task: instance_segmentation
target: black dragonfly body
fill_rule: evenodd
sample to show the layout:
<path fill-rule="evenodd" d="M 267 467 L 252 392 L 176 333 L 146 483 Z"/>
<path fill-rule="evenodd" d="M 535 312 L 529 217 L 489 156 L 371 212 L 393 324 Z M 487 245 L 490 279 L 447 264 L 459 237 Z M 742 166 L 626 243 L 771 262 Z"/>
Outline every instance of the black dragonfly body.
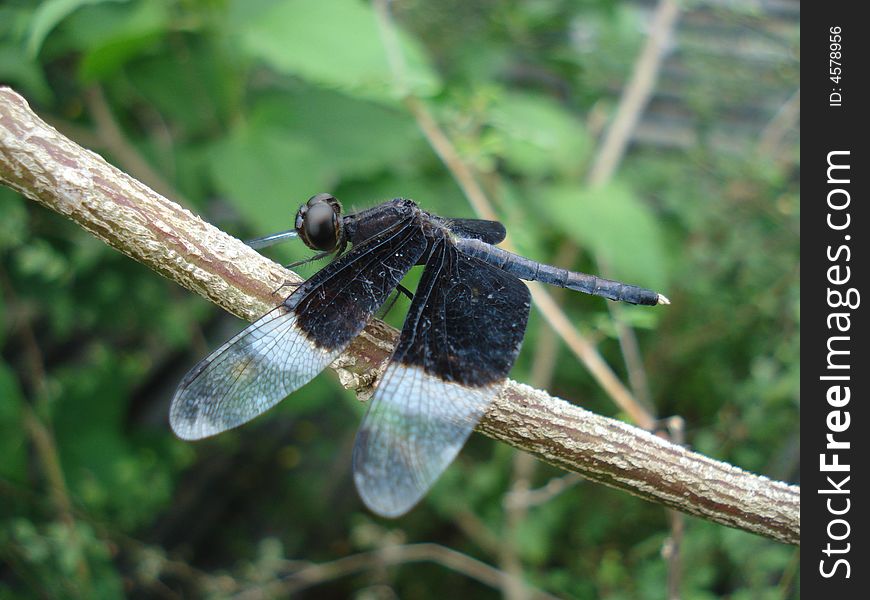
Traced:
<path fill-rule="evenodd" d="M 521 279 L 538 281 L 635 304 L 668 304 L 666 297 L 646 289 L 537 263 L 494 246 L 505 238 L 504 226 L 494 221 L 443 218 L 425 212 L 409 199 L 395 199 L 351 215 L 341 215 L 341 204 L 329 194 L 317 194 L 299 209 L 294 230 L 252 241 L 256 248 L 296 235 L 322 256 L 335 253 L 335 259 L 292 292 L 285 301 L 209 355 L 184 377 L 171 403 L 170 420 L 174 432 L 183 439 L 200 439 L 239 425 L 264 412 L 325 369 L 357 336 L 414 265 L 425 265 L 395 350 L 373 396 L 357 436 L 353 454 L 354 481 L 363 500 L 376 513 L 395 518 L 417 503 L 454 458 L 503 384 L 519 352 L 530 308 L 530 293 Z"/>

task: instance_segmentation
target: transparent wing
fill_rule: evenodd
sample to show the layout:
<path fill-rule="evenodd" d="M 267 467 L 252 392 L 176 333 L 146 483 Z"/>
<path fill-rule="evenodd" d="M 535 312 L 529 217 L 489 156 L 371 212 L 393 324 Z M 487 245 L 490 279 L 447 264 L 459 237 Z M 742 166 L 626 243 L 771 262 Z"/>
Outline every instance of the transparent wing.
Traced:
<path fill-rule="evenodd" d="M 425 249 L 427 241 L 420 228 L 407 221 L 396 224 L 328 265 L 299 287 L 284 303 L 261 318 L 205 358 L 185 376 L 173 398 L 170 410 L 170 423 L 174 432 L 183 439 L 197 439 L 209 436 L 239 425 L 257 416 L 309 381 L 333 361 L 359 333 Z"/>
<path fill-rule="evenodd" d="M 410 368 L 392 363 L 386 370 L 357 438 L 354 453 L 354 479 L 361 498 L 372 511 L 386 517 L 398 517 L 410 510 L 425 494 L 456 456 L 501 386 L 489 386 L 471 390 L 455 383 L 448 383 L 417 368 Z"/>
<path fill-rule="evenodd" d="M 316 376 L 338 356 L 342 348 L 325 349 L 317 347 L 297 326 L 296 313 L 282 305 L 264 316 L 224 344 L 203 360 L 186 375 L 173 398 L 170 410 L 170 423 L 174 432 L 182 439 L 200 439 L 240 425 L 265 411 Z"/>
<path fill-rule="evenodd" d="M 529 293 L 524 284 L 514 277 L 477 260 L 458 253 L 450 242 L 442 241 L 431 254 L 393 356 L 373 397 L 357 437 L 353 460 L 355 483 L 363 500 L 372 511 L 387 517 L 396 517 L 406 512 L 418 502 L 453 460 L 501 387 L 518 354 L 529 312 Z"/>

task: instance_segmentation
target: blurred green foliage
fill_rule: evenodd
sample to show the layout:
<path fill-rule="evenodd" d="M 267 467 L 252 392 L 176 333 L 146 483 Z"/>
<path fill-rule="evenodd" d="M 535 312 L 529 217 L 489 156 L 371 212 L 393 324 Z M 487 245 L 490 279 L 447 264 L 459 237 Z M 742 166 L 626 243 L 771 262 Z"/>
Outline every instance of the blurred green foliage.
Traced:
<path fill-rule="evenodd" d="M 299 202 L 318 191 L 332 191 L 353 209 L 404 195 L 447 217 L 474 215 L 400 99 L 406 90 L 425 100 L 489 193 L 522 253 L 552 263 L 569 242 L 579 248 L 569 266 L 663 290 L 674 303 L 664 310 L 625 308 L 621 317 L 636 327 L 656 413 L 685 417 L 687 444 L 709 455 L 775 478 L 797 481 L 799 370 L 799 166 L 796 134 L 786 138 L 774 155 L 759 152 L 759 130 L 722 144 L 715 128 L 740 113 L 765 124 L 783 103 L 797 86 L 797 37 L 783 39 L 785 57 L 754 63 L 719 57 L 692 26 L 707 17 L 739 34 L 765 27 L 766 15 L 692 6 L 670 64 L 681 86 L 661 91 L 652 103 L 671 103 L 694 134 L 688 144 L 636 141 L 613 181 L 593 191 L 584 182 L 601 135 L 601 115 L 610 115 L 643 41 L 645 21 L 637 6 L 608 0 L 403 0 L 394 2 L 405 81 L 397 85 L 372 5 L 358 0 L 47 0 L 7 0 L 0 4 L 0 82 L 11 85 L 59 129 L 135 175 L 130 156 L 144 158 L 184 204 L 237 235 L 256 235 L 287 227 Z M 586 482 L 529 509 L 518 523 L 510 522 L 503 503 L 514 478 L 515 451 L 477 435 L 420 507 L 398 521 L 377 520 L 362 509 L 349 477 L 350 447 L 363 408 L 326 373 L 256 422 L 199 444 L 174 440 L 166 422 L 169 397 L 186 368 L 242 325 L 100 243 L 64 219 L 0 187 L 0 598 L 222 597 L 283 578 L 304 561 L 325 562 L 399 542 L 436 542 L 500 568 L 513 553 L 527 583 L 561 597 L 665 598 L 668 567 L 660 552 L 670 530 L 662 507 Z M 689 517 L 681 552 L 684 598 L 797 598 L 796 549 Z M 387 585 L 401 598 L 496 596 L 498 592 L 441 565 L 416 563 L 389 568 L 370 568 L 324 582 L 307 593 L 331 597 L 388 598 Z M 624 360 L 604 301 L 562 294 L 565 310 L 625 379 Z M 548 390 L 603 414 L 620 415 L 576 359 L 560 349 Z M 545 336 L 535 311 L 514 378 L 527 382 Z M 537 463 L 530 482 L 536 488 L 563 473 Z M 120 142 L 107 137 L 102 108 L 124 133 Z M 306 255 L 298 246 L 274 251 L 284 262 Z M 407 304 L 401 300 L 388 319 L 397 325 Z"/>

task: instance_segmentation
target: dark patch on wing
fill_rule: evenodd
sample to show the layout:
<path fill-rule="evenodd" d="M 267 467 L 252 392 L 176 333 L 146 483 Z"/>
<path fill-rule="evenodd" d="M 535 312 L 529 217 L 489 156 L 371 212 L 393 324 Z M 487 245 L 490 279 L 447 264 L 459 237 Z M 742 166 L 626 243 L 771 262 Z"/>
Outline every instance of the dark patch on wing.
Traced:
<path fill-rule="evenodd" d="M 361 497 L 371 510 L 384 516 L 394 517 L 405 513 L 421 499 L 455 457 L 497 393 L 517 356 L 528 316 L 530 296 L 527 287 L 516 278 L 459 252 L 446 238 L 435 241 L 394 354 L 376 390 L 358 434 L 353 457 L 354 479 Z"/>
<path fill-rule="evenodd" d="M 345 346 L 358 335 L 377 309 L 383 304 L 410 268 L 416 263 L 427 247 L 428 241 L 423 231 L 412 217 L 395 224 L 363 243 L 353 247 L 347 254 L 326 266 L 307 281 L 285 301 L 285 305 L 296 313 L 298 326 L 317 347 L 328 349 Z"/>
<path fill-rule="evenodd" d="M 444 240 L 436 245 L 427 264 L 403 328 L 393 359 L 403 364 L 419 366 L 426 372 L 450 381 L 473 386 L 487 385 L 505 378 L 515 362 L 524 335 L 530 308 L 530 294 L 526 285 L 512 275 L 458 252 L 450 241 Z"/>
<path fill-rule="evenodd" d="M 360 331 L 427 247 L 428 240 L 419 226 L 410 218 L 395 223 L 380 235 L 355 247 L 347 254 L 318 272 L 280 305 L 241 332 L 196 365 L 182 381 L 173 399 L 170 411 L 170 421 L 175 434 L 185 439 L 199 439 L 239 425 L 257 416 L 306 383 L 328 366 Z"/>
<path fill-rule="evenodd" d="M 506 235 L 506 230 L 503 224 L 497 221 L 473 219 L 448 219 L 447 224 L 448 228 L 455 234 L 460 237 L 478 239 L 489 244 L 497 244 L 503 241 Z"/>

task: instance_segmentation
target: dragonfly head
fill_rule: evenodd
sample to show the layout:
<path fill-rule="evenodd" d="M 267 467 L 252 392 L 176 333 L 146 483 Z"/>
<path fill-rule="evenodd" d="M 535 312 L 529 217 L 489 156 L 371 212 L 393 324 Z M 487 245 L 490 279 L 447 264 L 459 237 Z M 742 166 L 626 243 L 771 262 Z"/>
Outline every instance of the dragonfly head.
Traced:
<path fill-rule="evenodd" d="M 338 199 L 327 193 L 321 193 L 311 197 L 308 201 L 299 208 L 296 216 L 295 227 L 305 244 L 312 249 L 329 252 L 339 246 L 343 240 L 344 233 L 343 229 L 342 206 Z"/>

